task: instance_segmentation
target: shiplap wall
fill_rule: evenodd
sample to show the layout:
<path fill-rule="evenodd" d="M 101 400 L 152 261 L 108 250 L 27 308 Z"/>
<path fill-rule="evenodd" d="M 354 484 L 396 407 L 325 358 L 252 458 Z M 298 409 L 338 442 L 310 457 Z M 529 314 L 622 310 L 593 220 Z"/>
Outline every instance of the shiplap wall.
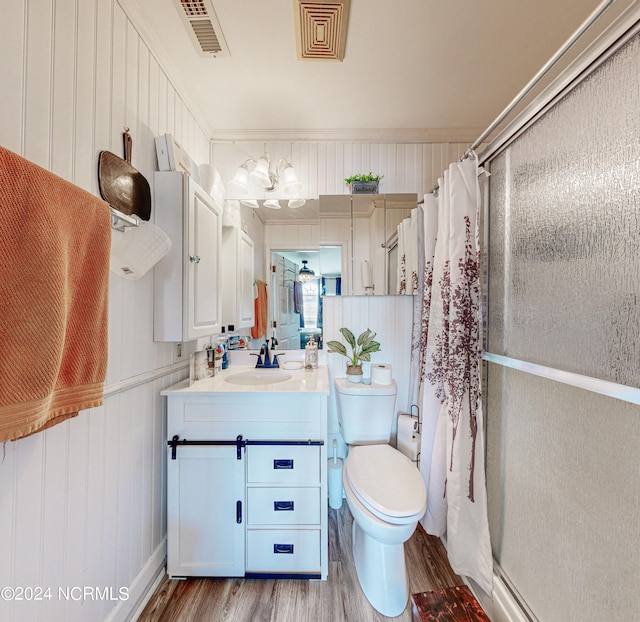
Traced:
<path fill-rule="evenodd" d="M 256 143 L 212 143 L 212 161 L 226 183 L 232 179 L 238 166 L 247 159 L 260 157 L 264 153 L 268 153 L 273 163 L 284 157 L 293 165 L 303 186 L 302 194 L 303 198 L 316 198 L 320 195 L 348 194 L 349 189 L 343 180 L 349 175 L 372 172 L 383 176 L 380 187 L 380 193 L 417 193 L 419 197 L 432 190 L 438 178 L 451 162 L 460 158 L 469 145 L 465 143 L 452 142 L 440 143 L 364 143 L 360 142 Z M 252 198 L 288 198 L 277 188 L 273 193 L 252 196 Z M 232 189 L 228 189 L 228 198 L 243 198 L 232 193 Z"/>
<path fill-rule="evenodd" d="M 149 273 L 138 281 L 128 281 L 112 275 L 109 292 L 109 362 L 104 407 L 81 412 L 78 417 L 29 438 L 7 444 L 0 452 L 0 587 L 52 587 L 51 597 L 36 602 L 0 600 L 0 621 L 42 620 L 48 622 L 125 619 L 155 573 L 162 567 L 165 552 L 163 406 L 158 391 L 187 375 L 174 360 L 174 346 L 152 342 L 153 274 Z M 0 31 L 3 52 L 0 61 L 0 144 L 87 190 L 98 195 L 97 162 L 101 149 L 123 155 L 122 131 L 128 126 L 133 138 L 133 164 L 152 183 L 156 166 L 154 135 L 171 132 L 197 162 L 209 162 L 209 139 L 116 0 L 14 0 L 4 3 Z M 109 588 L 106 598 L 59 599 L 58 588 Z M 116 600 L 121 587 L 129 589 L 128 601 Z"/>

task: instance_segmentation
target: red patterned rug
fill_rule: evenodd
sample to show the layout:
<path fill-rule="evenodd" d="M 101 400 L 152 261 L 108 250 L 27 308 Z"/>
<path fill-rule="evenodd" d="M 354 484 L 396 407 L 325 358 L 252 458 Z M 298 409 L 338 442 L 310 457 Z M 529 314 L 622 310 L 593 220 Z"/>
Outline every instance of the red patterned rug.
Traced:
<path fill-rule="evenodd" d="M 467 586 L 463 585 L 415 594 L 411 595 L 413 622 L 490 622 L 490 620 Z"/>

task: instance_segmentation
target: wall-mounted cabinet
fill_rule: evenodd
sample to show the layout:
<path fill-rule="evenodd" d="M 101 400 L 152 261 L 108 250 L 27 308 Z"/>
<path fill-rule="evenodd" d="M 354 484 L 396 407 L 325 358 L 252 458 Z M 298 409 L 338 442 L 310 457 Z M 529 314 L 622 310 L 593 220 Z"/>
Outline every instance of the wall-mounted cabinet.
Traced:
<path fill-rule="evenodd" d="M 251 238 L 238 227 L 223 227 L 222 232 L 222 315 L 223 325 L 233 324 L 237 328 L 248 328 L 254 326 L 254 298 L 253 294 L 254 272 L 254 244 Z"/>
<path fill-rule="evenodd" d="M 222 239 L 222 218 L 223 206 L 215 201 L 188 175 L 177 172 L 157 172 L 154 177 L 155 183 L 155 222 L 171 237 L 172 249 L 169 255 L 156 265 L 154 277 L 154 340 L 176 342 L 193 340 L 220 332 L 222 321 L 221 247 Z"/>

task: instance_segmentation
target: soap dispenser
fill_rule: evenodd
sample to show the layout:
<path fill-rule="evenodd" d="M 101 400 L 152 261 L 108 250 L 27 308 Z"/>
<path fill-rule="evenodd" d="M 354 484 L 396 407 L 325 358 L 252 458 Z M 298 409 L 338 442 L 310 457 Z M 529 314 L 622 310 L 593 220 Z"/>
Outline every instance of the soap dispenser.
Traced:
<path fill-rule="evenodd" d="M 216 351 L 218 355 L 221 360 L 221 369 L 227 369 L 229 365 L 229 362 L 227 350 L 227 337 L 225 333 L 225 329 L 226 328 L 222 327 L 222 333 L 217 337 L 216 342 Z"/>
<path fill-rule="evenodd" d="M 309 335 L 309 340 L 306 345 L 305 350 L 305 368 L 317 368 L 318 364 L 318 348 L 317 344 L 314 340 L 313 335 Z"/>

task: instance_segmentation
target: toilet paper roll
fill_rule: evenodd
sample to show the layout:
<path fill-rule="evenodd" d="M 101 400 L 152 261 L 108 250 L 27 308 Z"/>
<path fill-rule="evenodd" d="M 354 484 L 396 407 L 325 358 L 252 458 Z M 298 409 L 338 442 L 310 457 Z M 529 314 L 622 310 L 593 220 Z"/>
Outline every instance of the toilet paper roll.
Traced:
<path fill-rule="evenodd" d="M 376 384 L 384 385 L 388 385 L 392 384 L 393 380 L 392 375 L 392 366 L 388 364 L 371 364 L 371 383 Z"/>
<path fill-rule="evenodd" d="M 418 419 L 407 414 L 400 414 L 398 417 L 398 425 L 397 434 L 398 438 L 410 439 L 412 435 L 418 432 Z"/>
<path fill-rule="evenodd" d="M 342 481 L 343 459 L 337 459 L 334 463 L 334 459 L 329 459 L 327 467 L 328 479 L 328 484 L 329 506 L 333 509 L 340 509 L 342 505 Z"/>
<path fill-rule="evenodd" d="M 365 260 L 361 265 L 361 272 L 362 284 L 363 290 L 372 286 L 371 273 L 369 262 Z"/>
<path fill-rule="evenodd" d="M 417 461 L 420 450 L 421 440 L 418 431 L 418 419 L 406 414 L 398 416 L 397 443 L 397 448 L 413 461 Z"/>

